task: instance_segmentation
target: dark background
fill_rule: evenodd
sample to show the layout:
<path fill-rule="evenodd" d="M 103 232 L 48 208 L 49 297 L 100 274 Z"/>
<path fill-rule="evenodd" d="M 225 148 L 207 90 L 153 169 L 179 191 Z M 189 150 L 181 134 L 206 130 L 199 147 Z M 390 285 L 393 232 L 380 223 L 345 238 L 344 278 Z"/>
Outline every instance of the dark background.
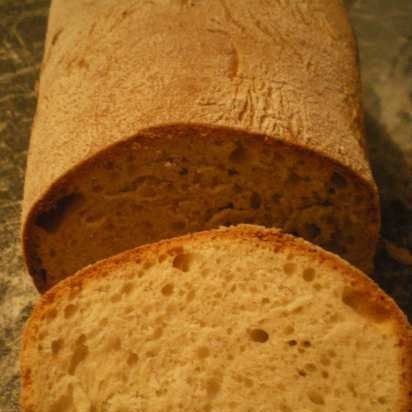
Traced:
<path fill-rule="evenodd" d="M 382 237 L 377 254 L 374 278 L 398 303 L 412 320 L 412 96 L 412 0 L 349 0 L 345 2 L 358 39 L 362 73 L 366 131 L 372 167 L 381 193 L 382 209 Z M 0 0 L 0 412 L 18 411 L 18 356 L 21 331 L 37 293 L 24 269 L 20 251 L 19 236 L 20 209 L 27 149 L 32 118 L 36 102 L 35 88 L 42 56 L 49 0 Z"/>

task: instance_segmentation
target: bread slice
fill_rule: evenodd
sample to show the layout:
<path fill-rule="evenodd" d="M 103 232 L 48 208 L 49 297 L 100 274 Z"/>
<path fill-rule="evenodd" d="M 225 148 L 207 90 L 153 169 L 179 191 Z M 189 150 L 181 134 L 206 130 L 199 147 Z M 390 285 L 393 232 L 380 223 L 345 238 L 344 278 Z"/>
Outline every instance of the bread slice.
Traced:
<path fill-rule="evenodd" d="M 126 412 L 195 411 L 358 412 L 409 412 L 411 405 L 408 393 L 411 388 L 411 336 L 407 320 L 393 301 L 362 273 L 334 255 L 293 236 L 255 226 L 240 226 L 235 228 L 207 231 L 138 248 L 92 265 L 61 282 L 46 293 L 37 304 L 25 330 L 21 348 L 22 412 Z"/>
<path fill-rule="evenodd" d="M 362 270 L 371 271 L 379 225 L 378 196 L 365 155 L 360 102 L 360 86 L 355 42 L 340 0 L 252 0 L 155 0 L 137 4 L 135 0 L 110 1 L 52 0 L 45 53 L 41 76 L 38 103 L 29 150 L 23 207 L 23 227 L 24 247 L 29 271 L 42 291 L 88 264 L 138 245 L 190 232 L 239 223 L 253 223 L 284 228 L 341 255 Z"/>

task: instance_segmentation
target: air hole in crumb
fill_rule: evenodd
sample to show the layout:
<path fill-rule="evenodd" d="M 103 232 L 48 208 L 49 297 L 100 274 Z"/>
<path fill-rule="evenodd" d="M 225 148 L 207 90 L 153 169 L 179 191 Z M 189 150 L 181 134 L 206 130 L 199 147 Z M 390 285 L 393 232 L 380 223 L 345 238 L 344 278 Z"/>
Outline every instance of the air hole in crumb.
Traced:
<path fill-rule="evenodd" d="M 52 353 L 55 355 L 57 355 L 62 348 L 63 347 L 63 343 L 62 339 L 59 339 L 52 341 L 51 346 Z"/>
<path fill-rule="evenodd" d="M 197 355 L 199 359 L 203 359 L 207 358 L 210 354 L 210 352 L 208 348 L 203 346 L 197 349 Z"/>
<path fill-rule="evenodd" d="M 103 168 L 107 170 L 113 170 L 114 166 L 114 163 L 113 162 L 109 160 L 105 160 L 102 164 Z"/>
<path fill-rule="evenodd" d="M 71 317 L 76 313 L 77 309 L 77 307 L 76 306 L 72 304 L 68 304 L 64 309 L 64 315 L 65 319 L 69 319 Z"/>
<path fill-rule="evenodd" d="M 76 370 L 78 366 L 87 356 L 89 352 L 87 345 L 85 344 L 86 340 L 86 336 L 83 334 L 81 334 L 76 341 L 74 345 L 73 352 L 70 361 L 69 368 L 68 370 L 69 374 L 73 375 Z"/>
<path fill-rule="evenodd" d="M 55 309 L 51 309 L 47 311 L 44 316 L 49 320 L 52 320 L 56 318 L 57 314 L 57 310 Z"/>
<path fill-rule="evenodd" d="M 271 301 L 267 298 L 262 298 L 261 303 L 264 304 L 269 304 L 270 302 Z"/>
<path fill-rule="evenodd" d="M 303 181 L 304 179 L 303 177 L 299 175 L 294 172 L 290 172 L 287 179 L 287 183 L 290 184 L 297 184 Z"/>
<path fill-rule="evenodd" d="M 276 204 L 278 204 L 279 203 L 281 199 L 281 195 L 279 194 L 273 194 L 271 198 L 272 202 Z"/>
<path fill-rule="evenodd" d="M 229 169 L 228 168 L 227 173 L 230 176 L 234 176 L 239 174 L 239 172 L 235 169 Z"/>
<path fill-rule="evenodd" d="M 38 338 L 40 341 L 44 339 L 48 336 L 48 334 L 47 330 L 43 330 L 39 333 Z"/>
<path fill-rule="evenodd" d="M 63 29 L 61 28 L 57 30 L 56 31 L 53 36 L 51 42 L 52 45 L 54 46 L 57 42 L 59 38 L 63 31 Z"/>
<path fill-rule="evenodd" d="M 167 389 L 157 389 L 155 392 L 158 397 L 161 397 L 167 394 Z"/>
<path fill-rule="evenodd" d="M 344 320 L 345 318 L 343 316 L 338 313 L 335 313 L 331 315 L 328 321 L 333 324 L 338 323 Z"/>
<path fill-rule="evenodd" d="M 355 242 L 355 237 L 351 235 L 347 237 L 347 241 L 350 245 L 351 244 Z"/>
<path fill-rule="evenodd" d="M 132 282 L 128 282 L 124 284 L 121 290 L 121 293 L 127 295 L 128 295 L 132 292 L 134 288 L 134 284 Z"/>
<path fill-rule="evenodd" d="M 229 202 L 222 207 L 217 210 L 235 209 L 234 208 L 234 204 L 233 202 Z"/>
<path fill-rule="evenodd" d="M 328 199 L 327 199 L 320 201 L 319 205 L 325 207 L 327 207 L 332 206 L 332 202 Z"/>
<path fill-rule="evenodd" d="M 151 260 L 147 260 L 143 262 L 143 271 L 147 271 L 149 269 L 153 266 L 155 262 Z M 142 272 L 142 276 L 143 274 L 145 272 Z"/>
<path fill-rule="evenodd" d="M 157 327 L 159 328 L 156 328 L 151 337 L 151 340 L 155 340 L 159 339 L 162 336 L 163 332 L 163 328 L 161 327 Z"/>
<path fill-rule="evenodd" d="M 208 379 L 206 383 L 206 387 L 207 395 L 212 398 L 215 397 L 220 390 L 220 383 L 215 379 Z"/>
<path fill-rule="evenodd" d="M 248 378 L 244 378 L 244 382 L 247 387 L 253 387 L 254 384 L 252 380 Z"/>
<path fill-rule="evenodd" d="M 297 341 L 295 340 L 290 340 L 287 342 L 289 346 L 295 346 L 297 345 Z"/>
<path fill-rule="evenodd" d="M 244 147 L 239 143 L 238 143 L 236 148 L 232 151 L 229 157 L 229 160 L 233 162 L 243 162 L 246 158 L 246 151 Z"/>
<path fill-rule="evenodd" d="M 347 387 L 353 395 L 355 397 L 359 396 L 358 395 L 357 390 L 356 392 L 355 385 L 354 386 L 353 382 L 348 382 L 347 385 Z"/>
<path fill-rule="evenodd" d="M 297 268 L 297 266 L 296 264 L 292 262 L 287 262 L 283 267 L 284 272 L 288 275 L 290 275 L 294 274 Z"/>
<path fill-rule="evenodd" d="M 138 355 L 136 353 L 130 352 L 127 359 L 127 363 L 130 367 L 131 366 L 135 365 L 138 361 Z"/>
<path fill-rule="evenodd" d="M 309 363 L 305 365 L 305 370 L 309 371 L 307 372 L 312 372 L 316 371 L 317 368 L 316 367 L 313 363 Z"/>
<path fill-rule="evenodd" d="M 321 233 L 321 230 L 317 225 L 313 224 L 309 223 L 311 224 L 306 224 L 305 227 L 308 237 L 311 239 L 317 238 Z"/>
<path fill-rule="evenodd" d="M 378 397 L 378 402 L 381 404 L 386 404 L 387 402 L 386 398 L 384 397 Z"/>
<path fill-rule="evenodd" d="M 267 342 L 269 338 L 269 336 L 267 332 L 265 330 L 261 329 L 252 329 L 248 331 L 248 333 L 251 339 L 256 342 L 263 343 Z"/>
<path fill-rule="evenodd" d="M 344 188 L 347 186 L 347 182 L 345 178 L 338 173 L 336 172 L 334 172 L 331 177 L 331 182 L 333 186 L 339 189 Z"/>
<path fill-rule="evenodd" d="M 261 205 L 262 201 L 260 196 L 258 193 L 254 192 L 253 192 L 250 198 L 250 207 L 253 209 L 259 209 Z"/>
<path fill-rule="evenodd" d="M 178 254 L 173 260 L 173 267 L 184 272 L 186 272 L 190 269 L 190 265 L 192 258 L 193 257 L 189 254 L 183 253 L 182 254 Z"/>
<path fill-rule="evenodd" d="M 182 167 L 179 171 L 179 175 L 184 176 L 188 174 L 188 169 L 184 167 Z"/>
<path fill-rule="evenodd" d="M 303 279 L 307 282 L 312 282 L 315 278 L 316 273 L 314 269 L 312 268 L 306 268 L 303 272 L 302 277 L 303 275 Z"/>
<path fill-rule="evenodd" d="M 149 357 L 156 357 L 158 352 L 155 350 L 150 350 L 146 352 L 146 356 Z"/>
<path fill-rule="evenodd" d="M 381 301 L 376 301 L 378 300 L 371 301 L 370 297 L 364 292 L 354 289 L 347 287 L 345 287 L 342 294 L 342 300 L 344 304 L 348 306 L 361 316 L 369 320 L 379 323 L 383 322 L 388 319 L 390 315 L 388 310 Z"/>
<path fill-rule="evenodd" d="M 91 212 L 91 213 L 85 216 L 84 221 L 88 223 L 93 223 L 98 221 L 103 218 L 103 214 L 102 212 L 94 211 L 96 212 Z"/>
<path fill-rule="evenodd" d="M 168 284 L 162 287 L 161 291 L 164 296 L 169 296 L 173 293 L 174 287 L 174 285 L 172 284 Z"/>
<path fill-rule="evenodd" d="M 318 405 L 324 405 L 325 403 L 324 398 L 319 392 L 315 391 L 309 391 L 308 393 L 308 397 L 311 402 Z"/>
<path fill-rule="evenodd" d="M 331 362 L 330 361 L 328 357 L 326 355 L 322 355 L 320 359 L 320 362 L 325 366 L 329 366 Z"/>
<path fill-rule="evenodd" d="M 83 196 L 78 193 L 74 193 L 62 197 L 54 202 L 48 209 L 39 213 L 36 218 L 35 222 L 37 226 L 39 226 L 48 232 L 53 232 L 57 231 L 65 216 L 70 209 L 74 206 L 79 203 L 83 200 Z"/>
<path fill-rule="evenodd" d="M 322 290 L 322 285 L 319 283 L 317 282 L 313 284 L 314 289 L 318 291 Z"/>

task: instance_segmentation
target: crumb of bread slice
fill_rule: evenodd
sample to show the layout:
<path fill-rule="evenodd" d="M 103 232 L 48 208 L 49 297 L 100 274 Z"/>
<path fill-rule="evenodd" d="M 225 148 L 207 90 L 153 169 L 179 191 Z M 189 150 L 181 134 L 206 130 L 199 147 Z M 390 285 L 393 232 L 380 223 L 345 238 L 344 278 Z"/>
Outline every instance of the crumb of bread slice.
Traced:
<path fill-rule="evenodd" d="M 92 265 L 56 285 L 39 299 L 23 335 L 21 362 L 23 412 L 219 411 L 340 412 L 409 412 L 411 404 L 407 394 L 411 388 L 411 337 L 408 322 L 395 303 L 366 276 L 338 257 L 307 242 L 275 230 L 249 225 L 243 225 L 187 235 L 134 249 Z"/>

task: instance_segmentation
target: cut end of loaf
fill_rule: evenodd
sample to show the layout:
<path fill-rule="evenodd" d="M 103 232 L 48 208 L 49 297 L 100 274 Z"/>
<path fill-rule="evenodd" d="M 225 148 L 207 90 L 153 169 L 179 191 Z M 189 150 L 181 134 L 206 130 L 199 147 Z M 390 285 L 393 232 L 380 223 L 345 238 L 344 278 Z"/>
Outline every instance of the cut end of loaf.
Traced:
<path fill-rule="evenodd" d="M 44 290 L 85 266 L 124 250 L 143 244 L 195 231 L 240 223 L 252 223 L 272 227 L 277 226 L 337 253 L 358 267 L 368 272 L 371 268 L 379 225 L 378 201 L 375 188 L 347 169 L 316 153 L 263 136 L 232 129 L 203 126 L 174 125 L 150 129 L 127 141 L 111 147 L 70 172 L 54 185 L 32 210 L 25 224 L 24 243 L 28 266 L 40 290 Z"/>
<path fill-rule="evenodd" d="M 205 232 L 142 247 L 98 263 L 61 282 L 44 295 L 36 306 L 23 337 L 22 366 L 22 394 L 23 412 L 77 412 L 83 410 L 100 412 L 141 411 L 217 411 L 222 412 L 252 410 L 343 412 L 409 412 L 408 392 L 410 388 L 411 342 L 407 321 L 393 302 L 371 280 L 339 258 L 305 242 L 277 231 L 251 226 L 233 228 Z"/>

